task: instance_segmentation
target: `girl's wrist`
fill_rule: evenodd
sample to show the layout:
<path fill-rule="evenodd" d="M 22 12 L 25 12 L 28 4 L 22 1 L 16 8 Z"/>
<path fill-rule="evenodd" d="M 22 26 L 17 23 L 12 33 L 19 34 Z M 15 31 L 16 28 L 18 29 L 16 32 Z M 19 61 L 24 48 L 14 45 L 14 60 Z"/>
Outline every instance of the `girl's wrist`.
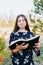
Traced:
<path fill-rule="evenodd" d="M 40 48 L 36 48 L 36 51 L 40 51 Z"/>

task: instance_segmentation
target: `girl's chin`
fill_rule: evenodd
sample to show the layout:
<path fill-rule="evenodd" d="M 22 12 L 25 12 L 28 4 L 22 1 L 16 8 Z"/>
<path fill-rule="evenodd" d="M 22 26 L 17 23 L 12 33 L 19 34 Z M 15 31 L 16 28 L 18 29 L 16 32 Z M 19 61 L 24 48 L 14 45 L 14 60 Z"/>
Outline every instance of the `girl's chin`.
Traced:
<path fill-rule="evenodd" d="M 22 25 L 21 27 L 20 25 L 20 28 L 24 28 L 26 27 Z"/>
<path fill-rule="evenodd" d="M 19 27 L 22 28 L 26 28 L 24 27 Z"/>

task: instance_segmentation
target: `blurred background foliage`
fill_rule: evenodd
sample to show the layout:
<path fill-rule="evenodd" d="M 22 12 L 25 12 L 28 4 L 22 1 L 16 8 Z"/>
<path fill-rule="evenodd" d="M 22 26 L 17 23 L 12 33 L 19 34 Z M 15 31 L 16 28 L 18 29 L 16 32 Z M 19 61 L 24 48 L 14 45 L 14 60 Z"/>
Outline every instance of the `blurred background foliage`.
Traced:
<path fill-rule="evenodd" d="M 8 47 L 8 43 L 10 34 L 12 31 L 15 25 L 15 19 L 11 17 L 9 17 L 9 20 L 3 19 L 0 15 L 0 65 L 12 65 L 12 64 L 11 60 L 12 62 L 11 57 L 11 51 Z M 33 15 L 30 13 L 28 17 L 27 17 L 30 28 L 32 32 L 34 32 L 35 35 L 38 34 L 41 36 L 41 42 L 40 40 L 41 45 L 40 49 L 41 53 L 40 59 L 39 57 L 38 59 L 34 53 L 34 60 L 36 63 L 36 65 L 40 64 L 40 61 L 43 61 L 43 17 L 40 17 L 39 17 L 35 15 L 40 14 L 40 16 L 42 15 L 43 16 L 43 0 L 33 0 L 34 8 L 35 9 L 30 12 L 36 13 L 35 14 L 33 18 Z M 42 63 L 42 65 L 43 65 L 43 64 Z"/>

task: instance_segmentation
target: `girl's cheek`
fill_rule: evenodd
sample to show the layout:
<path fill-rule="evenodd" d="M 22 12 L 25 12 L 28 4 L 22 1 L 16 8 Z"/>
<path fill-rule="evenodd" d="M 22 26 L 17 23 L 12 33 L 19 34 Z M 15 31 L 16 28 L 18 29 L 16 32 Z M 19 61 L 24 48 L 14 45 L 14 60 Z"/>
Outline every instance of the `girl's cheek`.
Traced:
<path fill-rule="evenodd" d="M 22 26 L 19 24 L 21 23 L 16 24 L 18 25 L 18 27 Z"/>
<path fill-rule="evenodd" d="M 24 22 L 25 27 L 26 26 L 26 22 Z"/>
<path fill-rule="evenodd" d="M 21 22 L 23 23 L 19 22 L 18 23 L 17 25 L 20 27 L 21 25 L 26 26 L 26 22 Z"/>

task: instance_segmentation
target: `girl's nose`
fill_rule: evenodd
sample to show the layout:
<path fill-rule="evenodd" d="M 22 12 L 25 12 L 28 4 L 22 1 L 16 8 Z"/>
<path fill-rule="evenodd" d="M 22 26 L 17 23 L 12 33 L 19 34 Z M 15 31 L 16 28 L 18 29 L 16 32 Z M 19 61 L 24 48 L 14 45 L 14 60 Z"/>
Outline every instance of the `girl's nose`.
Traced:
<path fill-rule="evenodd" d="M 23 23 L 22 19 L 21 22 L 22 23 Z"/>

